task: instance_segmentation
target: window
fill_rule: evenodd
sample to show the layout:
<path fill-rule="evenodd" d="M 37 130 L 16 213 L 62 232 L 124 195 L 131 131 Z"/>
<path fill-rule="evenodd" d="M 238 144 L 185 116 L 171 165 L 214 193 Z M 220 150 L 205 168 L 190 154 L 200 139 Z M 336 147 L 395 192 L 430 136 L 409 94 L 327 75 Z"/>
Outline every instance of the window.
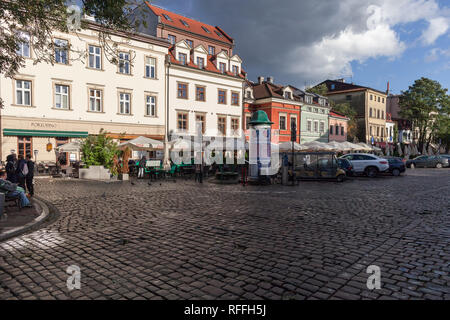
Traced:
<path fill-rule="evenodd" d="M 216 30 L 215 32 L 218 36 L 222 38 L 223 37 L 221 33 L 220 32 Z"/>
<path fill-rule="evenodd" d="M 94 89 L 90 89 L 89 92 L 90 103 L 89 106 L 89 111 L 96 112 L 102 112 L 102 90 Z"/>
<path fill-rule="evenodd" d="M 370 98 L 371 102 L 373 99 L 373 95 L 371 93 Z"/>
<path fill-rule="evenodd" d="M 235 135 L 238 133 L 239 129 L 239 119 L 237 118 L 232 118 L 231 121 L 231 126 L 232 134 Z"/>
<path fill-rule="evenodd" d="M 200 123 L 201 127 L 201 130 L 202 134 L 205 134 L 206 128 L 206 124 L 205 115 L 201 115 L 200 114 L 196 115 L 196 123 Z"/>
<path fill-rule="evenodd" d="M 232 71 L 234 75 L 238 75 L 239 73 L 239 67 L 235 65 L 232 66 Z"/>
<path fill-rule="evenodd" d="M 169 42 L 173 45 L 176 43 L 176 36 L 172 35 L 169 34 L 168 37 Z"/>
<path fill-rule="evenodd" d="M 312 103 L 312 97 L 308 96 L 306 96 L 305 99 L 306 99 L 306 103 Z"/>
<path fill-rule="evenodd" d="M 219 134 L 226 135 L 226 118 L 224 117 L 218 117 L 218 130 Z"/>
<path fill-rule="evenodd" d="M 180 98 L 184 99 L 188 99 L 188 91 L 187 93 L 188 88 L 187 84 L 183 83 L 178 83 L 178 90 L 177 97 Z"/>
<path fill-rule="evenodd" d="M 284 97 L 286 99 L 291 99 L 291 92 L 285 92 Z"/>
<path fill-rule="evenodd" d="M 310 112 L 312 112 L 312 107 L 308 107 L 307 110 Z"/>
<path fill-rule="evenodd" d="M 156 59 L 151 57 L 146 57 L 145 62 L 145 77 L 148 78 L 155 79 L 156 77 Z"/>
<path fill-rule="evenodd" d="M 20 37 L 21 42 L 18 43 L 18 47 L 16 52 L 17 54 L 18 55 L 24 57 L 30 57 L 30 37 L 28 33 L 24 32 L 19 32 L 18 35 L 19 39 Z"/>
<path fill-rule="evenodd" d="M 380 128 L 378 126 L 376 132 L 377 132 L 376 136 L 379 136 L 380 132 L 379 133 L 380 129 L 379 131 Z"/>
<path fill-rule="evenodd" d="M 378 97 L 378 102 L 380 102 L 380 97 Z"/>
<path fill-rule="evenodd" d="M 179 53 L 179 61 L 180 61 L 182 65 L 186 65 L 187 59 L 187 55 L 183 53 Z"/>
<path fill-rule="evenodd" d="M 279 129 L 282 130 L 286 130 L 286 116 L 282 115 L 280 115 L 279 120 Z"/>
<path fill-rule="evenodd" d="M 147 95 L 146 98 L 146 116 L 156 117 L 156 98 L 155 96 Z"/>
<path fill-rule="evenodd" d="M 344 136 L 344 128 L 345 127 L 341 126 L 341 135 Z"/>
<path fill-rule="evenodd" d="M 384 119 L 384 111 L 381 111 L 381 118 Z"/>
<path fill-rule="evenodd" d="M 172 22 L 172 20 L 167 14 L 163 14 L 164 18 L 169 21 Z"/>
<path fill-rule="evenodd" d="M 334 90 L 335 88 L 335 84 L 331 84 L 331 90 Z"/>
<path fill-rule="evenodd" d="M 119 96 L 119 113 L 122 114 L 130 114 L 131 109 L 130 111 L 131 94 L 127 93 L 120 93 Z"/>
<path fill-rule="evenodd" d="M 325 132 L 325 126 L 324 122 L 320 122 L 320 132 L 323 133 Z"/>
<path fill-rule="evenodd" d="M 312 122 L 313 121 L 309 120 L 307 122 L 307 131 L 310 132 L 312 131 Z"/>
<path fill-rule="evenodd" d="M 314 108 L 314 112 L 317 113 L 318 113 L 318 108 Z"/>
<path fill-rule="evenodd" d="M 68 64 L 68 42 L 67 40 L 55 39 L 55 59 L 56 63 L 67 64 Z"/>
<path fill-rule="evenodd" d="M 23 155 L 21 156 L 25 157 L 28 155 L 32 156 L 32 137 L 18 137 L 18 155 Z"/>
<path fill-rule="evenodd" d="M 248 130 L 250 128 L 250 124 L 249 124 L 251 120 L 251 116 L 246 116 L 246 129 Z"/>
<path fill-rule="evenodd" d="M 379 120 L 380 116 L 380 110 L 377 110 L 377 117 Z"/>
<path fill-rule="evenodd" d="M 318 125 L 318 121 L 314 121 L 314 132 L 318 132 L 318 128 L 319 130 L 318 126 L 319 127 Z"/>
<path fill-rule="evenodd" d="M 246 97 L 249 99 L 253 98 L 252 97 L 252 95 L 251 91 L 247 91 L 246 93 Z"/>
<path fill-rule="evenodd" d="M 205 87 L 201 86 L 196 86 L 196 101 L 205 101 Z"/>
<path fill-rule="evenodd" d="M 205 66 L 204 62 L 204 58 L 200 57 L 197 57 L 197 64 L 200 69 L 204 69 L 204 64 Z"/>
<path fill-rule="evenodd" d="M 188 129 L 188 113 L 181 113 L 181 112 L 177 114 L 177 129 L 180 131 L 187 131 Z"/>
<path fill-rule="evenodd" d="M 382 97 L 382 103 L 386 102 L 385 101 L 384 97 L 383 99 Z"/>
<path fill-rule="evenodd" d="M 130 54 L 128 53 L 122 52 L 120 53 L 119 54 L 119 72 L 123 74 L 130 74 Z"/>
<path fill-rule="evenodd" d="M 239 96 L 240 96 L 238 92 L 232 92 L 231 97 L 231 105 L 238 106 L 239 106 L 239 102 L 240 98 Z"/>
<path fill-rule="evenodd" d="M 333 125 L 330 125 L 330 135 L 333 135 Z"/>
<path fill-rule="evenodd" d="M 69 86 L 56 84 L 55 87 L 55 103 L 54 107 L 58 109 L 68 109 L 70 108 L 69 103 Z"/>
<path fill-rule="evenodd" d="M 185 21 L 181 19 L 180 18 L 181 23 L 186 27 L 189 27 L 189 24 Z"/>
<path fill-rule="evenodd" d="M 16 80 L 16 104 L 18 105 L 27 106 L 31 106 L 32 104 L 31 97 L 32 99 L 32 83 L 31 81 L 23 80 Z"/>
<path fill-rule="evenodd" d="M 290 128 L 291 130 L 294 124 L 297 129 L 297 118 L 292 116 L 290 118 Z"/>
<path fill-rule="evenodd" d="M 226 71 L 226 64 L 221 62 L 220 64 L 219 62 L 219 70 L 223 73 L 227 72 Z"/>
<path fill-rule="evenodd" d="M 208 53 L 211 55 L 215 55 L 215 47 L 213 46 L 208 46 Z"/>
<path fill-rule="evenodd" d="M 224 90 L 220 90 L 219 88 L 218 93 L 218 103 L 221 104 L 226 104 L 226 91 Z"/>
<path fill-rule="evenodd" d="M 347 102 L 348 101 L 352 100 L 352 96 L 351 95 L 347 95 L 346 98 Z"/>
<path fill-rule="evenodd" d="M 210 29 L 208 29 L 204 26 L 202 26 L 202 28 L 205 32 L 210 33 L 212 33 L 208 30 Z"/>
<path fill-rule="evenodd" d="M 101 49 L 100 47 L 89 45 L 89 60 L 88 64 L 89 68 L 100 69 L 102 68 Z"/>
<path fill-rule="evenodd" d="M 188 45 L 192 50 L 193 47 L 193 41 L 191 40 L 185 39 L 187 40 L 185 40 Z"/>
<path fill-rule="evenodd" d="M 373 134 L 373 130 L 371 125 L 370 127 L 370 136 L 374 135 Z"/>
<path fill-rule="evenodd" d="M 373 114 L 373 110 L 371 107 L 370 109 L 369 115 L 371 118 Z"/>

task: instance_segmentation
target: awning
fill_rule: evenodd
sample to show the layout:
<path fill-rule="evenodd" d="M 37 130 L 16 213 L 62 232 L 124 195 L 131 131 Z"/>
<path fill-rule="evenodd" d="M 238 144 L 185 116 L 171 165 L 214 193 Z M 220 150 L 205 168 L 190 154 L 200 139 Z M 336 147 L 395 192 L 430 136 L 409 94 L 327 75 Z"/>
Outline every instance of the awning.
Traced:
<path fill-rule="evenodd" d="M 3 136 L 20 136 L 43 137 L 65 137 L 80 138 L 84 138 L 88 137 L 88 132 L 74 131 L 59 131 L 37 130 L 15 129 L 6 129 L 6 127 L 3 131 Z"/>

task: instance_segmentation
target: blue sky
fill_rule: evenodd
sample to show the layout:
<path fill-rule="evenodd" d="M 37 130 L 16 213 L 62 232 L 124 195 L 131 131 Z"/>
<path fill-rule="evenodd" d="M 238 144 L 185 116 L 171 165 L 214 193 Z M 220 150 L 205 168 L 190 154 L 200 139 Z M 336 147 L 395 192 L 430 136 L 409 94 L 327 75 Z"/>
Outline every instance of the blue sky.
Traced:
<path fill-rule="evenodd" d="M 310 0 L 229 0 L 222 2 L 207 0 L 156 0 L 152 2 L 165 8 L 212 25 L 219 25 L 236 40 L 236 51 L 242 58 L 250 80 L 256 80 L 257 76 L 274 76 L 277 83 L 299 86 L 312 85 L 328 78 L 346 77 L 348 81 L 382 90 L 386 89 L 387 81 L 390 82 L 391 92 L 396 93 L 406 89 L 417 79 L 424 76 L 438 81 L 447 89 L 450 85 L 450 2 L 446 0 Z"/>

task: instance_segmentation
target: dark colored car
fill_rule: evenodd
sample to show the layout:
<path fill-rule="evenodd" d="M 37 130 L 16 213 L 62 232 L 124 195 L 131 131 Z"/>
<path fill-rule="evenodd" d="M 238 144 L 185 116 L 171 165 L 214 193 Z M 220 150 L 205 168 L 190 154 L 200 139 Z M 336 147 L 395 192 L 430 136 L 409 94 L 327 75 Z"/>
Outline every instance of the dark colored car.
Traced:
<path fill-rule="evenodd" d="M 448 167 L 449 165 L 449 159 L 445 157 L 441 156 L 428 156 L 425 155 L 417 157 L 415 159 L 409 160 L 406 162 L 406 166 L 412 168 L 416 167 L 431 168 L 439 168 Z"/>
<path fill-rule="evenodd" d="M 445 158 L 448 159 L 450 165 L 450 155 L 446 154 L 442 154 L 444 155 L 440 155 L 440 156 Z"/>
<path fill-rule="evenodd" d="M 398 157 L 384 157 L 388 160 L 389 166 L 388 172 L 393 175 L 395 176 L 399 176 L 406 171 L 406 167 L 405 162 L 407 162 L 403 159 Z"/>
<path fill-rule="evenodd" d="M 347 159 L 342 158 L 338 158 L 337 160 L 339 168 L 343 169 L 345 172 L 347 176 L 354 176 L 355 173 L 354 170 L 352 163 Z"/>

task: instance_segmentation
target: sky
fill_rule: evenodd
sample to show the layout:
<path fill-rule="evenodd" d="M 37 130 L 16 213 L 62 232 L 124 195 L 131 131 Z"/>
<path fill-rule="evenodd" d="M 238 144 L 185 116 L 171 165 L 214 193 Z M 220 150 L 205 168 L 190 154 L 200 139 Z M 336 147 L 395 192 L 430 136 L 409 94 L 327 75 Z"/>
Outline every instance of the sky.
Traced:
<path fill-rule="evenodd" d="M 389 80 L 391 92 L 397 94 L 406 89 L 422 76 L 441 82 L 442 87 L 449 88 L 450 84 L 450 0 L 228 0 L 224 1 L 210 0 L 154 0 L 150 2 L 164 8 L 211 25 L 219 26 L 236 41 L 235 52 L 243 59 L 243 66 L 250 80 L 256 81 L 258 76 L 273 76 L 277 84 L 290 84 L 300 88 L 317 84 L 324 80 L 344 78 L 349 82 L 385 91 Z"/>

